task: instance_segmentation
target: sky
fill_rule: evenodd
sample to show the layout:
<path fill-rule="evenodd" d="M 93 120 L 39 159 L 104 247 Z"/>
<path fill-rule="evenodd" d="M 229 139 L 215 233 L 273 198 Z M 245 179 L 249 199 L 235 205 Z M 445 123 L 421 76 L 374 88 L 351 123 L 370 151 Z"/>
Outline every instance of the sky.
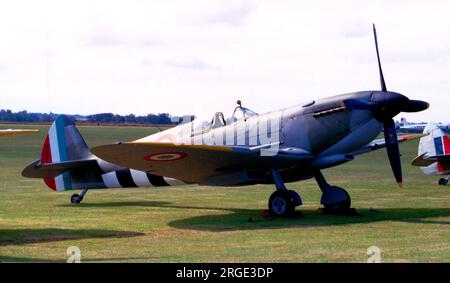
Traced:
<path fill-rule="evenodd" d="M 238 98 L 247 107 L 257 112 L 264 112 L 284 108 L 325 97 L 362 90 L 379 90 L 380 86 L 371 23 L 376 23 L 383 70 L 388 90 L 399 92 L 413 99 L 430 101 L 431 108 L 424 112 L 398 115 L 412 121 L 436 121 L 449 122 L 450 60 L 450 1 L 235 1 L 231 0 L 189 1 L 154 0 L 140 1 L 63 1 L 59 0 L 23 1 L 3 1 L 0 8 L 0 109 L 20 110 L 74 114 L 89 114 L 106 112 L 141 115 L 151 113 L 191 114 L 211 116 L 218 110 L 230 115 Z"/>

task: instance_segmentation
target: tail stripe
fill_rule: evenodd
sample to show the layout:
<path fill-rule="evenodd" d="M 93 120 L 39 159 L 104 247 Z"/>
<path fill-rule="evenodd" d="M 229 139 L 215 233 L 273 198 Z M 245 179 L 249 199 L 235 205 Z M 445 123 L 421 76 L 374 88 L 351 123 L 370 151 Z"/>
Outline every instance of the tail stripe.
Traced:
<path fill-rule="evenodd" d="M 49 130 L 49 138 L 50 144 L 51 158 L 53 162 L 57 162 L 61 161 L 59 151 L 59 145 L 57 135 L 56 127 L 53 125 L 51 126 Z"/>
<path fill-rule="evenodd" d="M 117 171 L 116 172 L 116 173 L 118 180 L 122 187 L 128 188 L 131 187 L 137 187 L 137 186 L 133 180 L 132 176 L 130 172 L 130 169 L 122 169 Z"/>
<path fill-rule="evenodd" d="M 64 120 L 62 119 L 57 119 L 56 122 L 56 130 L 58 145 L 59 151 L 60 161 L 67 161 L 68 159 L 66 144 L 66 140 L 64 128 Z"/>
<path fill-rule="evenodd" d="M 446 155 L 450 154 L 450 142 L 449 138 L 445 135 L 441 138 L 443 139 L 444 149 Z"/>
<path fill-rule="evenodd" d="M 443 148 L 443 144 L 442 137 L 438 137 L 434 138 L 434 139 L 436 154 L 437 155 L 443 155 L 444 153 Z"/>
<path fill-rule="evenodd" d="M 139 187 L 148 187 L 152 186 L 152 185 L 149 180 L 146 173 L 145 172 L 132 169 L 130 169 L 130 172 L 132 176 L 134 183 Z"/>
<path fill-rule="evenodd" d="M 107 188 L 122 188 L 121 184 L 120 184 L 115 171 L 110 172 L 105 174 L 102 174 L 102 179 L 104 183 Z"/>
<path fill-rule="evenodd" d="M 148 179 L 149 179 L 151 184 L 156 187 L 161 186 L 169 186 L 169 184 L 163 179 L 165 178 L 160 176 L 149 174 L 147 172 Z"/>

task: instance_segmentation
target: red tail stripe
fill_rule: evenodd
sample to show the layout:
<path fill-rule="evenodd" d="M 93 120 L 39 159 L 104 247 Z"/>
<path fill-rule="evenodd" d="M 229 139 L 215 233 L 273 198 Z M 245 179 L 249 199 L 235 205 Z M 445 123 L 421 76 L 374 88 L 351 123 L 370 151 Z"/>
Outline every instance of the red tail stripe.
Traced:
<path fill-rule="evenodd" d="M 443 139 L 444 150 L 444 154 L 450 154 L 450 141 L 449 139 L 445 134 L 442 139 Z"/>
<path fill-rule="evenodd" d="M 41 163 L 44 164 L 52 163 L 52 159 L 50 145 L 49 138 L 48 133 L 45 139 L 41 153 Z M 47 186 L 51 189 L 55 191 L 56 191 L 56 184 L 55 179 L 51 177 L 46 177 L 48 178 L 44 178 L 44 181 Z"/>

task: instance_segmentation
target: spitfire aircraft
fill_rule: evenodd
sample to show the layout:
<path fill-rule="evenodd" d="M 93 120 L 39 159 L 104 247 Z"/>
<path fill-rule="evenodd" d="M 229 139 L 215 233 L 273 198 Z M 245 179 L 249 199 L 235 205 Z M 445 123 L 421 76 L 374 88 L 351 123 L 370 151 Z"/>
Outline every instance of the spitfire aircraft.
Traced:
<path fill-rule="evenodd" d="M 418 155 L 412 163 L 415 166 L 420 166 L 423 173 L 427 175 L 436 176 L 440 176 L 444 175 L 448 177 L 439 179 L 439 185 L 447 185 L 450 178 L 450 140 L 440 127 L 437 124 L 430 122 L 425 128 L 423 133 L 427 136 L 422 137 L 419 144 Z"/>
<path fill-rule="evenodd" d="M 153 186 L 185 183 L 213 186 L 239 186 L 257 184 L 274 184 L 276 189 L 269 199 L 269 212 L 275 216 L 290 216 L 302 202 L 300 194 L 286 188 L 285 183 L 315 178 L 322 193 L 321 203 L 328 213 L 346 213 L 350 209 L 351 201 L 349 194 L 342 188 L 330 185 L 322 174 L 322 170 L 351 161 L 358 155 L 386 147 L 391 166 L 397 183 L 402 186 L 402 174 L 398 144 L 418 137 L 410 135 L 397 137 L 393 117 L 402 112 L 418 112 L 429 108 L 428 102 L 412 100 L 401 94 L 387 90 L 380 62 L 375 25 L 373 28 L 381 86 L 381 90 L 359 91 L 318 100 L 273 112 L 259 114 L 239 104 L 228 119 L 220 112 L 216 113 L 210 123 L 199 123 L 195 120 L 132 142 L 119 142 L 89 149 L 74 125 L 64 117 L 57 118 L 45 140 L 40 160 L 34 162 L 24 169 L 23 176 L 43 178 L 48 186 L 57 191 L 82 189 L 82 195 L 72 195 L 72 202 L 80 202 L 89 188 Z M 384 139 L 373 140 L 383 131 Z"/>

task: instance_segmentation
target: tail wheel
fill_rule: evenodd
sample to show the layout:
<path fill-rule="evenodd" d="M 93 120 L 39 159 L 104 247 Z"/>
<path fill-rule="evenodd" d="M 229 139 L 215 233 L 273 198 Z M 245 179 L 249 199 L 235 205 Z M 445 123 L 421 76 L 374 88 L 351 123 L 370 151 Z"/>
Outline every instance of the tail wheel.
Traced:
<path fill-rule="evenodd" d="M 447 185 L 448 184 L 448 180 L 444 178 L 441 178 L 439 181 L 439 185 Z"/>
<path fill-rule="evenodd" d="M 286 191 L 276 191 L 270 196 L 269 201 L 269 209 L 270 213 L 274 216 L 285 217 L 289 217 L 293 215 L 295 211 L 294 199 L 293 198 L 291 194 L 290 194 Z"/>
<path fill-rule="evenodd" d="M 83 197 L 77 194 L 73 194 L 70 199 L 71 203 L 80 203 L 83 199 Z"/>

